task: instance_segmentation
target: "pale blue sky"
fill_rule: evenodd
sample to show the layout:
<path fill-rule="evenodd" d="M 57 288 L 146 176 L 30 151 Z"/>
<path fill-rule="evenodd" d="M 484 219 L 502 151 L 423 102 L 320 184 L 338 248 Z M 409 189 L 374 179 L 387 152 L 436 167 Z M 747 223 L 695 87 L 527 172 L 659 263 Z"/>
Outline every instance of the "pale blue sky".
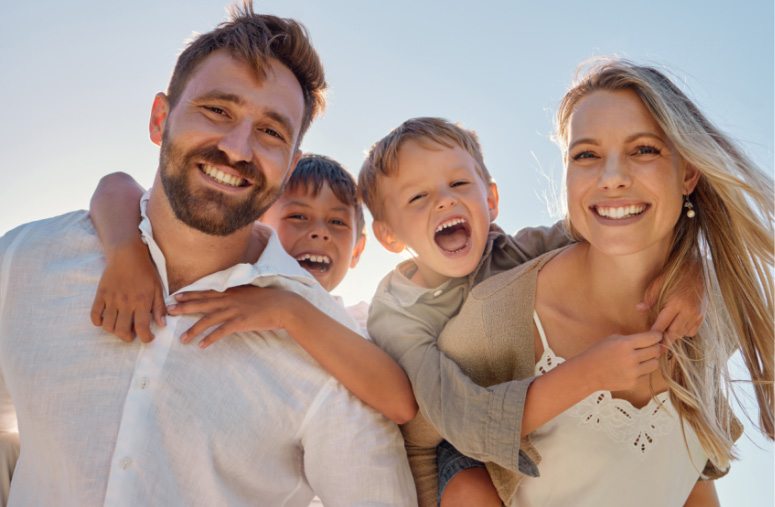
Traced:
<path fill-rule="evenodd" d="M 765 171 L 773 172 L 773 4 L 771 0 L 732 1 L 694 0 L 526 2 L 414 1 L 366 2 L 280 0 L 255 2 L 256 10 L 299 19 L 306 24 L 326 67 L 330 87 L 328 111 L 313 125 L 302 148 L 332 156 L 356 173 L 368 146 L 408 117 L 432 115 L 452 119 L 479 132 L 488 166 L 501 187 L 500 224 L 507 230 L 554 221 L 545 199 L 560 182 L 561 164 L 558 149 L 551 143 L 552 114 L 579 61 L 597 55 L 615 54 L 665 67 L 714 122 L 733 136 Z M 86 206 L 98 178 L 108 171 L 125 170 L 147 186 L 155 173 L 158 151 L 147 137 L 147 120 L 153 94 L 164 89 L 183 41 L 195 31 L 207 31 L 224 18 L 224 1 L 140 0 L 125 3 L 78 0 L 61 2 L 4 2 L 0 24 L 0 96 L 4 102 L 0 138 L 6 174 L 0 187 L 0 234 L 19 223 Z M 773 506 L 773 447 L 751 432 L 755 445 L 745 436 L 740 445 L 741 460 L 718 486 L 726 506 Z M 372 239 L 361 263 L 339 290 L 348 300 L 369 299 L 377 281 L 400 259 L 385 252 Z"/>

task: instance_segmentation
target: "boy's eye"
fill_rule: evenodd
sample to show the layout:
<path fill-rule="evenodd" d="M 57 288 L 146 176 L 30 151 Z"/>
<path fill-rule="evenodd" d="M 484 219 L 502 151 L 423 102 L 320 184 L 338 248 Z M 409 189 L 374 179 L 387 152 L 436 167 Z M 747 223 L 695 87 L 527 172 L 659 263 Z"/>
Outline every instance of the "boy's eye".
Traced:
<path fill-rule="evenodd" d="M 293 213 L 295 214 L 290 214 L 285 218 L 292 220 L 306 220 L 306 216 L 300 213 Z"/>
<path fill-rule="evenodd" d="M 633 154 L 638 155 L 661 155 L 661 150 L 655 146 L 647 145 L 641 145 L 636 147 Z"/>
<path fill-rule="evenodd" d="M 427 195 L 424 193 L 420 193 L 412 196 L 409 200 L 409 204 L 413 203 L 425 197 Z"/>
<path fill-rule="evenodd" d="M 452 188 L 458 187 L 460 186 L 467 185 L 469 182 L 465 180 L 456 180 L 458 181 L 454 181 L 448 185 Z"/>
<path fill-rule="evenodd" d="M 349 224 L 345 221 L 341 219 L 331 219 L 330 222 L 333 225 L 347 227 L 349 227 Z"/>

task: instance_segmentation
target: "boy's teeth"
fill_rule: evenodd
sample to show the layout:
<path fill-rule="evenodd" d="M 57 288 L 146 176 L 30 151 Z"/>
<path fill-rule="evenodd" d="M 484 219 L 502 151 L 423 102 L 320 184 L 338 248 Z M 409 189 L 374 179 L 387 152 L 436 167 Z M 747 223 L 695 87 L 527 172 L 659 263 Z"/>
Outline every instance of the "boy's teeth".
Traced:
<path fill-rule="evenodd" d="M 207 175 L 220 183 L 231 186 L 235 187 L 239 187 L 243 185 L 246 181 L 244 179 L 230 175 L 212 166 L 204 164 L 203 166 L 203 170 Z"/>
<path fill-rule="evenodd" d="M 628 218 L 640 214 L 646 209 L 646 205 L 629 205 L 631 206 L 613 207 L 606 207 L 596 206 L 595 209 L 599 215 L 607 218 L 618 219 Z"/>
<path fill-rule="evenodd" d="M 465 220 L 461 218 L 455 218 L 441 224 L 436 228 L 435 232 L 437 233 L 449 227 L 451 227 L 455 225 L 465 223 Z"/>
<path fill-rule="evenodd" d="M 307 261 L 319 263 L 324 264 L 330 264 L 331 260 L 328 256 L 322 255 L 303 254 L 295 258 L 298 261 Z"/>

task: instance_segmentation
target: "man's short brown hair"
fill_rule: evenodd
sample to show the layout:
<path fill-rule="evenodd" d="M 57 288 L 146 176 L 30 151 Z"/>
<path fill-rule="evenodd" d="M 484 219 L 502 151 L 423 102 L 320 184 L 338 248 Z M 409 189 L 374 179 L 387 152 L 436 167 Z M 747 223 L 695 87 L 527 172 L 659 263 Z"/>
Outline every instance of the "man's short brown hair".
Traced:
<path fill-rule="evenodd" d="M 380 178 L 394 176 L 398 171 L 398 159 L 399 151 L 403 143 L 410 140 L 423 144 L 435 143 L 448 148 L 460 147 L 470 154 L 476 163 L 477 172 L 486 184 L 492 183 L 492 179 L 484 163 L 480 145 L 475 132 L 465 129 L 442 118 L 428 117 L 420 117 L 407 120 L 371 147 L 359 173 L 358 184 L 361 199 L 376 220 L 381 220 L 384 215 L 384 206 L 378 190 Z"/>
<path fill-rule="evenodd" d="M 362 204 L 359 199 L 355 180 L 340 163 L 328 157 L 317 154 L 307 153 L 302 156 L 290 177 L 285 188 L 285 192 L 293 191 L 301 189 L 315 197 L 319 194 L 324 185 L 328 185 L 334 195 L 342 204 L 353 208 L 356 223 L 352 225 L 356 230 L 356 242 L 365 234 L 365 222 Z"/>
<path fill-rule="evenodd" d="M 326 82 L 323 68 L 316 52 L 310 42 L 306 28 L 298 21 L 267 15 L 254 14 L 251 0 L 243 0 L 241 5 L 235 4 L 229 9 L 230 20 L 219 25 L 212 31 L 196 36 L 186 47 L 179 56 L 168 87 L 167 95 L 171 108 L 175 106 L 195 69 L 211 53 L 223 49 L 229 52 L 231 56 L 251 65 L 260 79 L 265 78 L 268 59 L 274 58 L 290 69 L 300 84 L 303 94 L 305 107 L 299 138 L 299 142 L 313 120 L 325 107 Z"/>

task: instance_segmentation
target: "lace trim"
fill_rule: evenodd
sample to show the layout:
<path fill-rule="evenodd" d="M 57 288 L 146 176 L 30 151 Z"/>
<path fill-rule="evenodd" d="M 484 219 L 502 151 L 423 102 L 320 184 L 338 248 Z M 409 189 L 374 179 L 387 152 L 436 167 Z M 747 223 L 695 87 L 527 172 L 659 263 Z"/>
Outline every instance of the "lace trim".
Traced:
<path fill-rule="evenodd" d="M 599 431 L 603 431 L 615 442 L 626 445 L 637 455 L 644 458 L 655 445 L 659 437 L 669 432 L 676 419 L 672 412 L 668 392 L 659 393 L 642 408 L 636 408 L 629 401 L 612 397 L 611 391 L 597 391 L 569 409 L 566 413 L 577 419 L 579 425 L 591 427 Z M 537 373 L 544 374 L 565 361 L 562 357 L 557 356 L 547 347 L 535 367 Z"/>

